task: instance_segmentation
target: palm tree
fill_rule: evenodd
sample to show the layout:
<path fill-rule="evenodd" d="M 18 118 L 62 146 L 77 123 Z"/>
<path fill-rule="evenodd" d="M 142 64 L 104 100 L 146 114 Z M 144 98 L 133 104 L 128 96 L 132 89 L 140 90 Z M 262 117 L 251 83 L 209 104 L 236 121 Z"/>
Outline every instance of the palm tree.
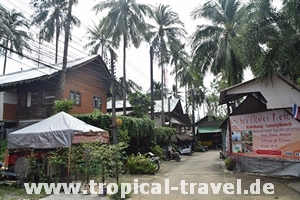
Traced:
<path fill-rule="evenodd" d="M 185 92 L 186 108 L 186 114 L 188 111 L 188 102 L 187 104 L 188 98 L 188 90 L 193 87 L 192 86 L 193 84 L 196 80 L 193 74 L 197 74 L 195 73 L 193 73 L 191 69 L 190 64 L 188 65 L 179 65 L 177 75 L 179 83 L 180 83 L 180 87 L 184 87 L 185 88 Z"/>
<path fill-rule="evenodd" d="M 58 55 L 58 49 L 59 39 L 61 32 L 67 24 L 67 19 L 69 4 L 68 0 L 47 0 L 41 1 L 37 0 L 33 0 L 29 3 L 34 7 L 35 11 L 32 17 L 32 24 L 36 24 L 41 26 L 40 35 L 41 33 L 41 38 L 48 42 L 52 41 L 55 34 L 55 63 L 57 63 Z M 70 25 L 80 26 L 80 20 L 74 16 L 71 16 Z M 74 5 L 78 2 L 74 0 Z"/>
<path fill-rule="evenodd" d="M 235 85 L 243 80 L 243 70 L 245 68 L 237 57 L 232 43 L 243 23 L 242 12 L 239 12 L 240 4 L 238 0 L 217 0 L 212 1 L 208 1 L 201 7 L 194 9 L 191 14 L 194 20 L 201 18 L 208 19 L 211 23 L 206 25 L 198 25 L 196 30 L 192 36 L 192 50 L 194 66 L 200 67 L 201 73 L 205 73 L 210 69 L 214 75 L 221 73 L 227 80 L 230 85 Z"/>
<path fill-rule="evenodd" d="M 171 90 L 168 90 L 168 95 L 170 95 L 169 98 L 173 98 L 174 97 L 176 99 L 182 99 L 182 96 L 179 94 L 183 93 L 179 91 L 178 90 L 177 88 L 175 83 L 174 85 L 173 83 L 172 88 Z"/>
<path fill-rule="evenodd" d="M 167 92 L 165 88 L 165 92 L 162 92 L 162 86 L 161 82 L 159 82 L 153 81 L 153 92 L 154 100 L 161 100 L 162 95 L 163 95 L 165 99 L 166 97 Z M 147 92 L 147 94 L 148 94 L 152 95 L 150 93 L 151 87 Z"/>
<path fill-rule="evenodd" d="M 295 83 L 300 76 L 300 58 L 299 60 L 300 52 L 299 46 L 300 44 L 300 40 L 298 18 L 299 14 L 294 10 L 299 10 L 300 6 L 298 1 L 288 1 L 290 0 L 283 1 L 283 7 L 282 11 L 278 12 L 272 7 L 270 1 L 262 1 L 254 0 L 246 8 L 248 14 L 246 18 L 250 19 L 241 32 L 239 37 L 237 37 L 235 43 L 239 53 L 239 56 L 245 64 L 251 65 L 253 73 L 259 78 L 262 79 L 271 78 L 273 74 L 280 73 L 287 77 Z"/>
<path fill-rule="evenodd" d="M 104 22 L 104 20 L 103 20 L 99 22 L 99 25 L 96 25 L 94 22 L 94 26 L 92 28 L 88 28 L 87 34 L 89 34 L 90 35 L 86 38 L 90 41 L 89 43 L 85 45 L 85 48 L 92 47 L 90 51 L 90 54 L 95 55 L 93 54 L 98 54 L 99 50 L 101 53 L 101 55 L 104 61 L 106 61 L 108 60 L 107 51 L 112 52 L 113 55 L 112 56 L 115 61 L 117 59 L 117 55 L 113 48 L 117 46 L 117 45 L 113 43 L 110 36 L 112 35 L 106 32 L 103 26 Z"/>
<path fill-rule="evenodd" d="M 172 75 L 175 74 L 175 86 L 177 91 L 178 89 L 178 70 L 184 67 L 189 65 L 189 58 L 188 54 L 185 50 L 185 45 L 180 43 L 176 43 L 172 45 L 171 46 L 171 52 L 172 56 L 171 61 L 171 65 L 174 65 L 174 69 L 172 70 L 170 74 Z"/>
<path fill-rule="evenodd" d="M 135 92 L 140 92 L 142 89 L 142 87 L 138 85 L 138 84 L 131 80 L 130 79 L 125 82 L 125 79 L 122 77 L 120 77 L 118 81 L 115 82 L 116 88 L 115 87 L 116 91 L 116 94 L 121 97 L 118 99 L 122 99 L 122 101 L 124 96 L 123 94 L 124 90 L 123 86 L 126 85 L 126 89 L 128 89 L 124 92 L 126 92 L 126 96 L 127 95 L 131 94 Z"/>
<path fill-rule="evenodd" d="M 15 51 L 21 56 L 24 48 L 30 50 L 30 48 L 27 42 L 30 38 L 29 34 L 25 31 L 24 32 L 24 28 L 29 28 L 29 23 L 28 25 L 27 21 L 21 12 L 18 12 L 14 9 L 10 11 L 0 6 L 1 28 L 1 33 L 0 37 L 2 45 L 4 49 L 4 57 L 3 74 L 5 74 L 7 59 L 8 50 L 9 51 Z"/>
<path fill-rule="evenodd" d="M 172 11 L 169 5 L 164 5 L 160 4 L 153 12 L 152 17 L 156 24 L 156 30 L 152 31 L 151 35 L 155 35 L 151 43 L 155 53 L 156 52 L 160 52 L 155 56 L 159 58 L 158 59 L 160 64 L 162 76 L 161 74 L 162 91 L 166 91 L 164 90 L 164 64 L 169 62 L 170 56 L 169 52 L 171 47 L 175 44 L 180 43 L 180 38 L 184 37 L 186 33 L 184 29 L 184 25 L 182 21 L 180 21 L 178 14 Z M 162 92 L 161 97 L 162 103 L 162 120 L 164 120 L 164 98 L 165 94 Z M 161 123 L 164 124 L 164 122 Z"/>
<path fill-rule="evenodd" d="M 131 42 L 136 48 L 139 47 L 143 39 L 149 40 L 149 35 L 146 33 L 147 29 L 147 25 L 145 22 L 145 17 L 152 12 L 150 6 L 145 4 L 138 3 L 134 0 L 119 0 L 117 1 L 107 0 L 99 3 L 95 5 L 92 9 L 98 13 L 106 9 L 110 9 L 107 15 L 104 19 L 104 25 L 107 32 L 111 33 L 112 41 L 115 41 L 118 45 L 122 40 L 123 44 L 123 76 L 124 80 L 123 90 L 125 91 L 127 90 L 125 82 L 126 82 L 126 49 L 130 46 Z M 123 92 L 123 115 L 126 115 L 126 92 Z"/>

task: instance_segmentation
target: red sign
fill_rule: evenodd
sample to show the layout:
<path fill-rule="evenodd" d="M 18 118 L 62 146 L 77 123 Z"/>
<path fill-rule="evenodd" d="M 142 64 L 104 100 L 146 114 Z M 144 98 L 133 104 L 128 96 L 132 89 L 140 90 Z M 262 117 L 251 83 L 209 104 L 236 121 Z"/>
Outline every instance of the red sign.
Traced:
<path fill-rule="evenodd" d="M 231 136 L 232 149 L 232 153 L 239 154 L 243 154 L 249 156 L 277 157 L 284 158 L 289 158 L 300 159 L 300 123 L 294 119 L 292 115 L 283 110 L 277 110 L 273 111 L 269 111 L 265 112 L 241 115 L 234 116 L 230 116 Z"/>

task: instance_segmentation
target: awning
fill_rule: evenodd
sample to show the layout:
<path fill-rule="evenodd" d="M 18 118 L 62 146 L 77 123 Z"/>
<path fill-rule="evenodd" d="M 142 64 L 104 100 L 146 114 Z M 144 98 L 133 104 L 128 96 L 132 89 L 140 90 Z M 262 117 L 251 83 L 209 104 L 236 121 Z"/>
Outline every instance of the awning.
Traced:
<path fill-rule="evenodd" d="M 222 132 L 220 128 L 217 126 L 204 126 L 202 127 L 198 127 L 198 133 L 202 134 L 203 132 L 203 134 L 206 133 L 215 133 Z"/>

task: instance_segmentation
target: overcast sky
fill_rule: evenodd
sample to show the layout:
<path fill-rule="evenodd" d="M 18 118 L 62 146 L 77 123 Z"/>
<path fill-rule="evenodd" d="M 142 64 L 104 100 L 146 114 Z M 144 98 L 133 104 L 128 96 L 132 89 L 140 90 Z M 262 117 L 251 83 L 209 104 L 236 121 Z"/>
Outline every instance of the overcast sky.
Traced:
<path fill-rule="evenodd" d="M 96 16 L 94 11 L 90 9 L 97 3 L 101 1 L 97 0 L 79 0 L 79 4 L 73 8 L 73 12 L 81 21 L 81 25 L 80 29 L 75 28 L 72 32 L 73 36 L 73 39 L 70 43 L 71 48 L 69 49 L 74 55 L 81 56 L 88 54 L 88 50 L 82 48 L 87 42 L 85 37 L 87 36 L 85 27 L 93 25 L 93 22 L 97 23 L 103 14 L 99 14 Z M 149 44 L 143 43 L 140 48 L 136 49 L 134 47 L 130 47 L 127 51 L 127 78 L 132 80 L 143 87 L 144 92 L 148 90 L 150 86 L 150 67 Z M 137 2 L 155 5 L 163 4 L 171 6 L 172 10 L 178 13 L 181 20 L 184 22 L 186 31 L 188 32 L 188 36 L 193 32 L 196 25 L 196 22 L 191 21 L 190 12 L 202 1 L 196 0 L 190 0 L 186 1 L 180 0 L 172 1 L 174 0 L 137 0 Z M 11 9 L 13 8 L 23 13 L 28 18 L 33 11 L 29 8 L 29 0 L 2 0 L 1 3 L 7 8 Z M 17 56 L 13 56 L 14 60 L 8 60 L 7 65 L 7 73 L 29 68 L 30 66 L 37 67 L 24 59 L 20 62 L 13 61 L 15 60 L 19 60 Z M 122 66 L 122 50 L 120 45 L 119 54 L 119 60 L 117 64 L 117 76 L 120 77 L 123 75 Z M 160 82 L 161 78 L 161 74 L 156 62 L 154 62 L 154 80 Z M 167 74 L 168 89 L 174 82 L 174 78 Z M 0 70 L 2 73 L 3 61 L 3 56 L 0 59 Z M 46 60 L 48 56 L 42 54 L 40 58 Z M 54 46 L 44 43 L 46 45 L 50 48 L 54 49 Z M 169 65 L 167 69 L 168 74 L 172 69 Z M 32 56 L 38 57 L 33 52 Z M 59 39 L 63 41 L 63 36 Z M 62 41 L 61 43 L 61 50 L 62 48 Z"/>
<path fill-rule="evenodd" d="M 83 56 L 88 54 L 88 50 L 82 48 L 87 42 L 85 38 L 86 36 L 86 31 L 85 27 L 92 26 L 94 21 L 97 23 L 102 16 L 100 14 L 96 16 L 94 11 L 90 9 L 97 3 L 101 1 L 97 0 L 79 0 L 79 4 L 73 8 L 73 12 L 81 21 L 81 25 L 80 29 L 75 29 L 72 31 L 73 39 L 70 43 L 71 48 L 68 49 L 73 56 Z M 144 91 L 148 90 L 150 86 L 150 67 L 149 44 L 143 43 L 140 48 L 136 49 L 133 47 L 127 49 L 127 62 L 126 66 L 127 70 L 127 79 L 130 79 L 142 86 Z M 197 24 L 206 23 L 202 20 L 193 21 L 190 16 L 191 11 L 196 7 L 205 2 L 204 0 L 136 0 L 140 3 L 147 3 L 153 5 L 157 5 L 162 4 L 171 6 L 172 10 L 178 13 L 181 20 L 185 25 L 185 28 L 189 36 L 193 33 Z M 29 0 L 2 0 L 1 4 L 8 8 L 13 8 L 24 13 L 24 15 L 28 17 L 33 12 L 28 5 Z M 34 66 L 34 64 L 28 63 L 24 58 L 21 63 L 12 60 L 8 60 L 7 67 L 7 73 L 24 69 Z M 119 50 L 119 60 L 117 64 L 117 76 L 120 77 L 123 75 L 122 66 L 122 44 Z M 154 62 L 154 78 L 157 82 L 161 80 L 161 74 L 156 62 Z M 168 75 L 172 68 L 167 66 L 167 87 L 170 88 L 174 82 L 174 77 Z M 3 61 L 3 56 L 0 59 L 0 69 L 2 73 Z M 209 82 L 212 78 L 210 77 L 206 79 L 206 86 L 209 86 Z M 48 48 L 54 49 L 54 46 L 44 43 L 44 45 L 48 45 Z M 42 55 L 41 59 L 46 59 L 48 55 Z M 61 36 L 60 40 L 63 41 L 65 37 Z M 280 0 L 275 0 L 276 5 Z M 14 56 L 14 60 L 18 60 L 16 56 Z M 60 53 L 62 56 L 62 46 Z M 31 55 L 37 58 L 37 55 Z"/>

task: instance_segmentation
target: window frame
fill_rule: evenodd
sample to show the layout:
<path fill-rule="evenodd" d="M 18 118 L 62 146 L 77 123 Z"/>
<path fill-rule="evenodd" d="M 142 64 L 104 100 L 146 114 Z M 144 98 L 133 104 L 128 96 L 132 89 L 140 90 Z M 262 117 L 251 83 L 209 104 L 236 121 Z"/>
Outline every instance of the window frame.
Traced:
<path fill-rule="evenodd" d="M 75 103 L 73 104 L 79 106 L 81 105 L 81 92 L 74 90 L 70 90 L 70 100 L 74 100 Z M 80 102 L 78 104 L 77 102 L 77 95 L 79 97 L 78 101 Z M 74 98 L 72 98 L 73 95 Z"/>
<path fill-rule="evenodd" d="M 102 98 L 98 96 L 93 96 L 93 108 L 97 109 L 102 110 Z M 100 102 L 100 107 L 99 105 Z"/>

